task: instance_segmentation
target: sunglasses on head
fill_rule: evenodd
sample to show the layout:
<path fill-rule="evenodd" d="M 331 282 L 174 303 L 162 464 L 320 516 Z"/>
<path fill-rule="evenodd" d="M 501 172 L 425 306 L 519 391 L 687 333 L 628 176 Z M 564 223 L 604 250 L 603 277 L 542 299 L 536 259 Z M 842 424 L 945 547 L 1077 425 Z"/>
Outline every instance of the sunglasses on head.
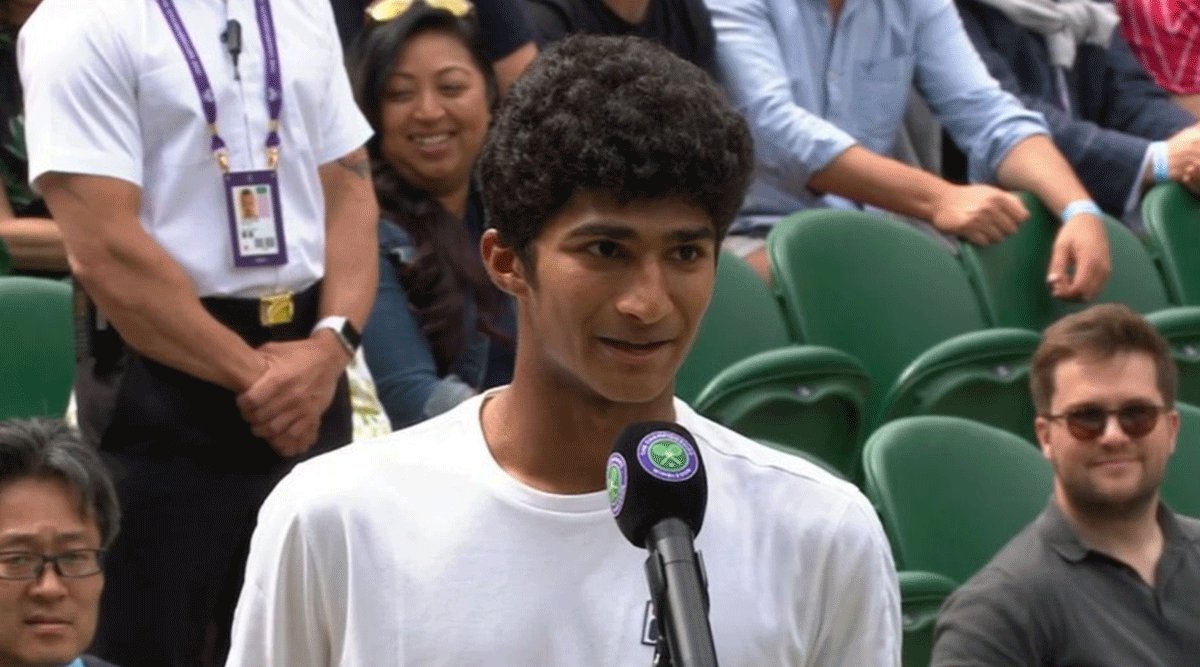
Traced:
<path fill-rule="evenodd" d="M 378 23 L 390 21 L 402 15 L 419 2 L 431 8 L 443 10 L 458 18 L 462 18 L 472 12 L 473 6 L 470 0 L 376 0 L 366 7 L 365 14 L 372 20 Z"/>
<path fill-rule="evenodd" d="M 1110 416 L 1116 416 L 1119 427 L 1129 438 L 1139 438 L 1147 435 L 1157 426 L 1160 415 L 1168 411 L 1168 407 L 1141 403 L 1133 403 L 1114 409 L 1107 409 L 1099 406 L 1087 405 L 1074 408 L 1059 414 L 1048 414 L 1043 417 L 1052 420 L 1064 420 L 1068 430 L 1073 437 L 1080 440 L 1093 440 L 1099 438 L 1104 432 Z"/>

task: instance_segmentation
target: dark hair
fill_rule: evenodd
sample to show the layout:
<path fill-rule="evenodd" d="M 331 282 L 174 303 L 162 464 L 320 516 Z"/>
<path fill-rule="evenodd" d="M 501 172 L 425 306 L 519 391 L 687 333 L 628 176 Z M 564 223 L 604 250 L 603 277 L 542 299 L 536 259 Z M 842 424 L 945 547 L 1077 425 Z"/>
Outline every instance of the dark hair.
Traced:
<path fill-rule="evenodd" d="M 79 511 L 82 516 L 96 521 L 101 537 L 101 546 L 107 548 L 115 538 L 119 528 L 120 512 L 116 493 L 108 473 L 96 452 L 82 443 L 75 431 L 60 421 L 39 420 L 16 420 L 0 422 L 0 487 L 24 479 L 59 479 L 78 495 Z"/>
<path fill-rule="evenodd" d="M 489 106 L 494 106 L 498 93 L 496 76 L 482 50 L 477 25 L 471 14 L 461 19 L 418 1 L 407 11 L 392 21 L 369 24 L 348 51 L 348 64 L 354 98 L 376 133 L 367 143 L 376 195 L 383 215 L 405 229 L 414 240 L 415 257 L 403 263 L 393 257 L 395 270 L 432 350 L 439 374 L 445 374 L 463 346 L 466 333 L 464 326 L 468 293 L 476 305 L 480 330 L 494 337 L 501 337 L 493 323 L 501 309 L 500 297 L 484 272 L 476 247 L 472 244 L 462 221 L 444 208 L 431 194 L 403 180 L 381 154 L 381 104 L 389 75 L 404 44 L 419 33 L 440 30 L 461 40 L 484 79 Z"/>
<path fill-rule="evenodd" d="M 504 242 L 529 264 L 532 244 L 544 224 L 560 211 L 576 191 L 606 192 L 620 204 L 639 199 L 677 198 L 703 210 L 713 222 L 718 240 L 722 239 L 742 201 L 752 167 L 752 145 L 748 127 L 705 72 L 657 44 L 639 38 L 574 35 L 548 48 L 510 89 L 479 159 L 482 188 L 489 219 Z"/>
<path fill-rule="evenodd" d="M 1167 407 L 1174 407 L 1177 390 L 1177 371 L 1169 345 L 1159 332 L 1142 317 L 1123 304 L 1100 304 L 1062 318 L 1047 328 L 1033 357 L 1030 374 L 1030 384 L 1034 405 L 1038 414 L 1048 414 L 1055 389 L 1054 376 L 1057 365 L 1061 362 L 1075 357 L 1106 359 L 1123 352 L 1140 352 L 1149 355 L 1155 363 L 1157 387 Z"/>

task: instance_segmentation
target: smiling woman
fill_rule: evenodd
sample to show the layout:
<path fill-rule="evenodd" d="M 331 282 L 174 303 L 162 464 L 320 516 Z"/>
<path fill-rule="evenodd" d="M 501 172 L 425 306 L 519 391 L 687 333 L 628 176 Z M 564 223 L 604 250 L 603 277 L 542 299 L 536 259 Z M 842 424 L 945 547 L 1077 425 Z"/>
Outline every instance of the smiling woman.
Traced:
<path fill-rule="evenodd" d="M 379 222 L 380 287 L 363 335 L 364 354 L 393 427 L 399 428 L 443 412 L 485 387 L 506 382 L 512 374 L 512 329 L 510 304 L 487 280 L 477 249 L 483 226 L 483 211 L 472 176 L 497 95 L 495 77 L 480 50 L 472 5 L 467 0 L 405 3 L 383 0 L 368 7 L 369 26 L 351 49 L 350 68 L 356 99 L 376 133 L 367 146 L 383 219 Z"/>

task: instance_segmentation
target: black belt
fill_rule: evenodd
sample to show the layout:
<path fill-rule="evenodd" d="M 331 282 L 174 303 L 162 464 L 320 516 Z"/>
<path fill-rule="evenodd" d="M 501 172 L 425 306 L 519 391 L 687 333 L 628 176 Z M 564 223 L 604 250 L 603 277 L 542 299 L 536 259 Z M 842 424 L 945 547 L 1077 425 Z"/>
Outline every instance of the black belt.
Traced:
<path fill-rule="evenodd" d="M 238 334 L 250 344 L 255 346 L 268 341 L 295 340 L 308 337 L 317 320 L 321 285 L 320 280 L 305 290 L 291 295 L 292 312 L 289 321 L 270 325 L 264 324 L 264 299 L 255 299 L 224 297 L 204 297 L 199 300 L 211 316 Z"/>

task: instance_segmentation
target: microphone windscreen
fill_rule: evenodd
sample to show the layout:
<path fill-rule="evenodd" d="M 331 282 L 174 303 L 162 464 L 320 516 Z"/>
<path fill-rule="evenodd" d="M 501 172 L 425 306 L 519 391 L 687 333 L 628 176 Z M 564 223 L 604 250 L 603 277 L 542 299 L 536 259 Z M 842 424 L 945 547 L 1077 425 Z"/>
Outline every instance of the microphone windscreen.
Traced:
<path fill-rule="evenodd" d="M 698 534 L 703 522 L 707 499 L 706 473 L 694 437 L 683 427 L 673 422 L 637 422 L 626 427 L 616 439 L 606 468 L 608 496 L 611 510 L 621 531 L 630 542 L 640 548 L 646 548 L 646 534 L 656 524 L 666 518 L 680 518 L 691 528 L 693 535 Z"/>

